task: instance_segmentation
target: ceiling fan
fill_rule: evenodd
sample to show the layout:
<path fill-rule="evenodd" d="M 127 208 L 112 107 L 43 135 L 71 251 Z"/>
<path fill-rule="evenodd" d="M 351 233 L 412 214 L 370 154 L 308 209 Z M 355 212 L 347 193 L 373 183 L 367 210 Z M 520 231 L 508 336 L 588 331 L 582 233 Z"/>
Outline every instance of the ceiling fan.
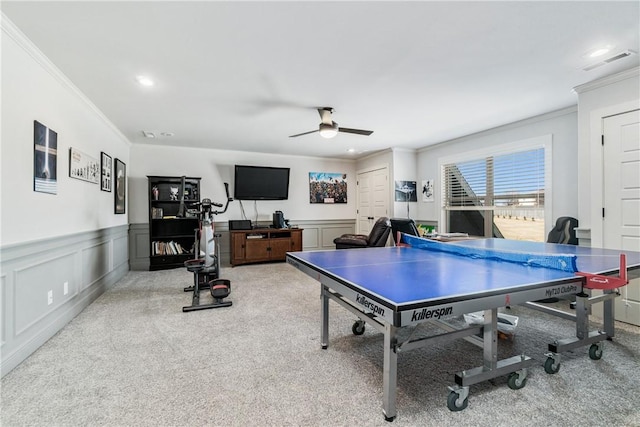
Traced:
<path fill-rule="evenodd" d="M 313 133 L 318 132 L 325 138 L 333 138 L 339 132 L 349 133 L 363 135 L 367 136 L 372 134 L 374 131 L 349 128 L 339 127 L 337 123 L 332 120 L 333 107 L 323 107 L 317 109 L 321 118 L 321 122 L 319 125 L 319 129 L 289 136 L 292 137 L 296 137 Z"/>

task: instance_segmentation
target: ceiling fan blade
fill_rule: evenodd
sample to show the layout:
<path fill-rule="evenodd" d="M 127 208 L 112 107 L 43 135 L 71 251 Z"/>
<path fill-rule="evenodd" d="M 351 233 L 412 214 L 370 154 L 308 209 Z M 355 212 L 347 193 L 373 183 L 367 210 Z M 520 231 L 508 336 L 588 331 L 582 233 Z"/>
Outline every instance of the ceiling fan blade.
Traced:
<path fill-rule="evenodd" d="M 296 137 L 309 134 L 314 133 L 320 131 L 318 130 L 312 130 L 314 131 L 310 131 L 289 136 L 290 137 Z"/>
<path fill-rule="evenodd" d="M 341 132 L 356 134 L 368 136 L 372 134 L 373 132 L 374 131 L 367 130 L 355 129 L 349 128 L 339 127 L 338 131 Z"/>
<path fill-rule="evenodd" d="M 328 125 L 332 125 L 333 124 L 332 117 L 333 108 L 329 107 L 325 107 L 321 108 L 317 108 L 319 113 L 321 118 L 321 122 Z"/>

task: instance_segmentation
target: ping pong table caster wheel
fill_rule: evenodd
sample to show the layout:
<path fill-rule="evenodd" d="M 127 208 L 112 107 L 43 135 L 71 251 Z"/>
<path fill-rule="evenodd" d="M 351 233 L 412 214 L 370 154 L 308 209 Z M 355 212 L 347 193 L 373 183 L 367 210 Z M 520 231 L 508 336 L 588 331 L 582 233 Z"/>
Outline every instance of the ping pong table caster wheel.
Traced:
<path fill-rule="evenodd" d="M 385 420 L 385 421 L 389 422 L 393 422 L 395 420 L 396 416 L 388 417 L 386 415 L 384 416 Z"/>
<path fill-rule="evenodd" d="M 544 369 L 546 373 L 550 374 L 554 374 L 558 372 L 560 368 L 560 362 L 556 363 L 556 360 L 552 357 L 548 357 L 545 362 L 544 365 Z"/>
<path fill-rule="evenodd" d="M 365 322 L 360 320 L 358 320 L 353 324 L 352 329 L 352 333 L 355 335 L 361 335 L 364 333 L 365 329 Z"/>
<path fill-rule="evenodd" d="M 461 400 L 460 398 L 460 394 L 455 391 L 451 391 L 447 399 L 447 405 L 448 409 L 454 412 L 461 411 L 465 409 L 468 405 L 468 396 Z"/>
<path fill-rule="evenodd" d="M 595 343 L 590 346 L 589 351 L 589 357 L 593 360 L 600 360 L 602 356 L 603 352 L 602 346 L 601 343 Z"/>
<path fill-rule="evenodd" d="M 508 377 L 508 381 L 507 383 L 509 388 L 513 390 L 517 390 L 523 388 L 526 384 L 527 380 L 526 375 L 526 373 L 524 373 L 512 372 Z"/>

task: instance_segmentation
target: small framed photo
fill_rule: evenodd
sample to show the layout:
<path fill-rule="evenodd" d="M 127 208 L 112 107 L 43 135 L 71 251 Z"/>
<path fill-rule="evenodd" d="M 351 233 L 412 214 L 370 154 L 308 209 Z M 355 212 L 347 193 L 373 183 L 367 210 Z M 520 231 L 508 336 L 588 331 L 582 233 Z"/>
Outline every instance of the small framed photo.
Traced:
<path fill-rule="evenodd" d="M 103 191 L 112 192 L 112 158 L 104 152 L 101 152 L 101 190 Z"/>
<path fill-rule="evenodd" d="M 39 192 L 53 194 L 57 194 L 57 133 L 34 119 L 34 191 Z"/>
<path fill-rule="evenodd" d="M 116 158 L 115 161 L 115 168 L 114 172 L 115 178 L 114 205 L 114 210 L 115 214 L 124 214 L 126 210 L 126 164 L 120 160 Z"/>
<path fill-rule="evenodd" d="M 416 181 L 408 181 L 400 180 L 395 182 L 395 202 L 417 202 L 417 196 L 416 189 L 417 185 Z"/>
<path fill-rule="evenodd" d="M 430 179 L 428 180 L 422 180 L 422 192 L 423 198 L 422 200 L 426 202 L 433 202 L 434 200 L 434 179 Z"/>
<path fill-rule="evenodd" d="M 98 160 L 75 148 L 71 147 L 69 151 L 70 152 L 69 171 L 69 177 L 96 184 L 99 184 L 100 174 L 100 165 Z"/>

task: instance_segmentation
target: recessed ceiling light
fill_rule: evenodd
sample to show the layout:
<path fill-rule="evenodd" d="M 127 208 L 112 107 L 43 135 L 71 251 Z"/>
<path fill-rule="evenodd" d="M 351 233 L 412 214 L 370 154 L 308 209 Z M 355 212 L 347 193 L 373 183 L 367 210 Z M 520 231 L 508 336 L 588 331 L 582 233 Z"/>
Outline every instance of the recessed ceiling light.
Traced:
<path fill-rule="evenodd" d="M 154 82 L 149 77 L 143 76 L 137 76 L 136 79 L 137 82 L 142 85 L 145 86 L 149 87 L 154 85 Z"/>
<path fill-rule="evenodd" d="M 156 136 L 154 132 L 149 131 L 145 131 L 143 130 L 142 132 L 144 137 L 149 138 L 155 138 Z"/>
<path fill-rule="evenodd" d="M 626 50 L 620 52 L 616 54 L 610 54 L 603 58 L 599 58 L 597 62 L 582 68 L 585 71 L 589 71 L 604 65 L 623 59 L 632 55 L 636 54 L 636 52 L 627 48 Z"/>
<path fill-rule="evenodd" d="M 354 148 L 351 148 L 347 149 L 347 152 L 351 153 L 355 153 L 356 151 L 356 149 Z"/>
<path fill-rule="evenodd" d="M 601 48 L 592 52 L 592 53 L 588 56 L 592 58 L 600 56 L 605 54 L 611 50 L 608 48 Z"/>
<path fill-rule="evenodd" d="M 611 51 L 614 47 L 615 46 L 609 45 L 602 45 L 588 51 L 582 55 L 585 58 L 595 58 L 603 55 Z"/>

